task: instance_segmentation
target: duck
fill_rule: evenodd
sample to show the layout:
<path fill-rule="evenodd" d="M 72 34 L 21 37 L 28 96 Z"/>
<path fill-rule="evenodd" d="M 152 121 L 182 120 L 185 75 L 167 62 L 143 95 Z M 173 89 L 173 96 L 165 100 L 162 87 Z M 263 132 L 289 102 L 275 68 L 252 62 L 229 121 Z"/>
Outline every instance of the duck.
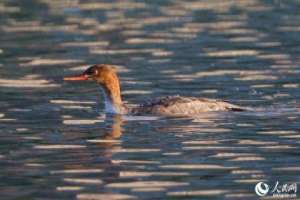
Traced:
<path fill-rule="evenodd" d="M 116 70 L 116 66 L 107 64 L 97 64 L 89 67 L 82 73 L 78 75 L 68 76 L 64 77 L 64 81 L 86 81 L 91 80 L 97 83 L 100 87 L 102 91 L 104 99 L 104 105 L 105 113 L 109 114 L 132 115 L 145 115 L 149 114 L 153 115 L 176 116 L 188 116 L 201 115 L 201 113 L 209 112 L 228 111 L 232 111 L 236 112 L 245 111 L 246 109 L 240 106 L 232 104 L 228 102 L 219 100 L 205 98 L 178 96 L 180 95 L 170 96 L 164 96 L 148 100 L 140 104 L 133 106 L 126 104 L 122 101 L 120 83 Z"/>

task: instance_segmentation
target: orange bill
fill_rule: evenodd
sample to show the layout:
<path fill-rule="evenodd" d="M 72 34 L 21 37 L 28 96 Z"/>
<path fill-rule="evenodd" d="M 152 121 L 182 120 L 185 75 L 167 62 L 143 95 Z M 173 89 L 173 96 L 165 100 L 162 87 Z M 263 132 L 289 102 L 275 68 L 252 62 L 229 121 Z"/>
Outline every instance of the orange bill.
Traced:
<path fill-rule="evenodd" d="M 74 76 L 64 77 L 64 80 L 67 81 L 81 81 L 88 80 L 88 75 L 84 74 L 82 74 L 80 75 Z"/>

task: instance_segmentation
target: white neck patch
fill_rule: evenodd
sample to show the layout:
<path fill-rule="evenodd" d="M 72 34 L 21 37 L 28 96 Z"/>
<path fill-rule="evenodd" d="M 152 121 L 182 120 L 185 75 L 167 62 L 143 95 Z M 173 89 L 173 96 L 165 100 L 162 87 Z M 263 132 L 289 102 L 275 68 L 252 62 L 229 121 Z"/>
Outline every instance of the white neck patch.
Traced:
<path fill-rule="evenodd" d="M 104 99 L 105 103 L 104 101 L 105 109 L 105 113 L 117 114 L 119 113 L 118 110 L 115 105 L 112 104 L 114 103 L 112 103 L 110 98 L 108 96 L 104 90 L 104 89 L 101 88 L 102 94 L 103 92 Z"/>

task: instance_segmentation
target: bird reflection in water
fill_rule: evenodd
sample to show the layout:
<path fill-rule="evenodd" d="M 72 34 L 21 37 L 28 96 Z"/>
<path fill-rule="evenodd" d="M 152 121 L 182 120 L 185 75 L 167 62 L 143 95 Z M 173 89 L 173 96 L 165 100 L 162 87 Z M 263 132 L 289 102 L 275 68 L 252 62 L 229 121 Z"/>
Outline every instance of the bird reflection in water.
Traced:
<path fill-rule="evenodd" d="M 122 119 L 121 115 L 107 115 L 105 121 L 107 128 L 106 128 L 107 130 L 104 135 L 103 138 L 103 139 L 108 140 L 113 139 L 117 139 L 121 137 L 122 133 L 122 128 L 121 126 L 123 122 Z"/>

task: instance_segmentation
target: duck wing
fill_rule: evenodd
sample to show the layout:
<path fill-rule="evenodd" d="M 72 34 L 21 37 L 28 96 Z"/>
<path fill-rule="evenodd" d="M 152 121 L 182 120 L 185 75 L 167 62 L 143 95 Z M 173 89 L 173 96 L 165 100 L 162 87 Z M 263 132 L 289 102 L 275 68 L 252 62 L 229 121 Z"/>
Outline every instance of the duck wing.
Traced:
<path fill-rule="evenodd" d="M 244 111 L 245 109 L 227 102 L 218 100 L 203 98 L 190 97 L 174 96 L 167 96 L 153 99 L 146 102 L 134 109 L 134 113 L 139 114 L 137 113 L 168 115 L 195 115 L 203 112 L 218 111 Z"/>

